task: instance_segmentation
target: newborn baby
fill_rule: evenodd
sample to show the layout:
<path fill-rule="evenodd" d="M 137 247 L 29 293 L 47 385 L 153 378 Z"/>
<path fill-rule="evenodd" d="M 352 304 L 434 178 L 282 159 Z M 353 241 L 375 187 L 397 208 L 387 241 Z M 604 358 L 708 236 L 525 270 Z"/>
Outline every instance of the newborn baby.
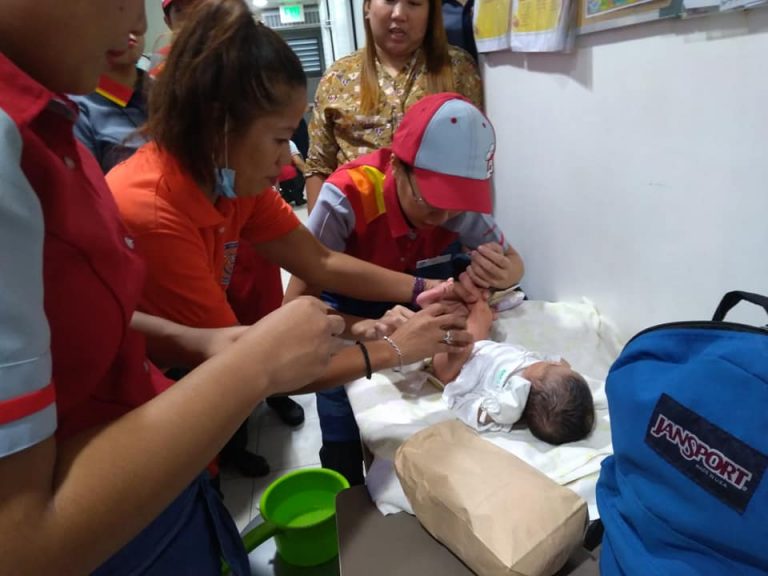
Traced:
<path fill-rule="evenodd" d="M 493 315 L 486 301 L 481 301 L 470 306 L 468 329 L 477 339 L 473 349 L 465 354 L 437 354 L 433 360 L 433 369 L 437 378 L 446 384 L 443 397 L 462 421 L 480 431 L 509 431 L 517 422 L 524 422 L 536 438 L 557 445 L 584 439 L 590 434 L 594 421 L 594 407 L 591 392 L 584 378 L 572 369 L 566 361 L 559 358 L 544 356 L 512 344 L 495 342 L 487 340 Z"/>

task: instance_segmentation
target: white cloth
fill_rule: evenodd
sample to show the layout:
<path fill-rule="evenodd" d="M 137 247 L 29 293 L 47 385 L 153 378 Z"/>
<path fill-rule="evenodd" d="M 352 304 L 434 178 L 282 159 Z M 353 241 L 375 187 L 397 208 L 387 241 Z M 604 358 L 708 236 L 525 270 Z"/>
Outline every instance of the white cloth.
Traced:
<path fill-rule="evenodd" d="M 443 400 L 463 422 L 479 431 L 510 431 L 512 427 L 521 417 L 526 404 L 531 384 L 521 373 L 532 364 L 543 361 L 558 361 L 559 357 L 545 356 L 510 343 L 498 343 L 488 340 L 476 342 L 472 353 L 455 380 L 447 384 L 443 392 Z"/>
<path fill-rule="evenodd" d="M 366 486 L 373 501 L 384 516 L 404 511 L 413 515 L 414 511 L 404 493 L 396 474 L 393 461 L 382 458 L 376 458 L 367 473 L 366 478 Z"/>
<path fill-rule="evenodd" d="M 612 326 L 590 302 L 572 303 L 552 303 L 526 300 L 521 306 L 499 315 L 492 327 L 491 338 L 495 341 L 515 343 L 544 354 L 562 354 L 587 381 L 592 391 L 596 412 L 596 426 L 590 437 L 580 442 L 557 446 L 549 445 L 534 438 L 527 429 L 501 433 L 489 432 L 484 434 L 484 438 L 529 463 L 556 482 L 573 490 L 587 501 L 591 519 L 599 518 L 595 498 L 595 487 L 602 460 L 612 452 L 610 429 L 604 383 L 608 370 L 623 345 Z M 347 385 L 347 393 L 364 442 L 376 459 L 392 461 L 399 445 L 412 435 L 429 426 L 456 417 L 443 399 L 441 390 L 430 384 L 418 382 L 414 374 L 400 375 L 388 370 L 374 374 L 371 380 L 362 378 Z M 377 485 L 372 498 L 383 513 L 390 513 L 394 510 L 411 511 L 396 477 L 386 465 L 369 470 L 365 483 Z"/>

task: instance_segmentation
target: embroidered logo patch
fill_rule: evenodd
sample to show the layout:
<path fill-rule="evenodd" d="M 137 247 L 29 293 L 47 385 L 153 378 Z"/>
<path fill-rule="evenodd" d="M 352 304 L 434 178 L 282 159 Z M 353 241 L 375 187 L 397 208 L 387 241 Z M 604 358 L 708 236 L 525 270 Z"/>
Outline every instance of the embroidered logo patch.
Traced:
<path fill-rule="evenodd" d="M 238 240 L 224 243 L 224 268 L 221 280 L 221 285 L 226 288 L 229 286 L 234 268 L 239 244 Z"/>
<path fill-rule="evenodd" d="M 646 444 L 686 476 L 725 504 L 741 513 L 746 509 L 768 465 L 768 457 L 679 403 L 666 394 L 662 394 L 651 417 L 645 439 Z"/>
<path fill-rule="evenodd" d="M 486 162 L 486 167 L 487 177 L 489 178 L 493 175 L 494 169 L 495 144 L 492 143 L 487 153 L 485 158 Z"/>

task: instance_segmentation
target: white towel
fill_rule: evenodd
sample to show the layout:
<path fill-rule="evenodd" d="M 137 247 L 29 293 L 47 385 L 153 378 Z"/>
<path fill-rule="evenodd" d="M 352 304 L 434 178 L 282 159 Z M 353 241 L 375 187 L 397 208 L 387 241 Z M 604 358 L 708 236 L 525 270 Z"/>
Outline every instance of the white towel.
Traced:
<path fill-rule="evenodd" d="M 592 391 L 596 410 L 595 430 L 590 437 L 580 442 L 559 446 L 549 445 L 536 439 L 525 429 L 502 433 L 487 432 L 484 438 L 521 458 L 560 484 L 568 487 L 583 497 L 589 505 L 590 519 L 598 518 L 595 498 L 595 485 L 602 460 L 612 452 L 607 404 L 604 391 L 604 381 L 610 366 L 623 345 L 613 329 L 590 303 L 553 303 L 526 301 L 520 306 L 501 315 L 492 328 L 492 340 L 511 342 L 545 354 L 562 354 L 587 381 Z M 391 371 L 375 373 L 371 380 L 359 379 L 347 385 L 347 391 L 363 440 L 377 459 L 392 460 L 399 445 L 413 434 L 435 423 L 456 418 L 443 399 L 441 391 L 429 384 L 415 385 L 412 375 L 406 378 Z M 386 466 L 369 470 L 366 481 L 375 483 L 380 478 L 376 491 L 381 496 L 382 512 L 409 508 L 396 478 Z"/>

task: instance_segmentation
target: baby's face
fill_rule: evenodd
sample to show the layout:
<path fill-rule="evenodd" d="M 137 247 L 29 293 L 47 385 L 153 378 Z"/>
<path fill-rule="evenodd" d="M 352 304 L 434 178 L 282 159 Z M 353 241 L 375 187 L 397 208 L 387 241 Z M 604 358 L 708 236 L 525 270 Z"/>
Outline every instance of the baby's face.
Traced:
<path fill-rule="evenodd" d="M 531 365 L 524 370 L 522 375 L 531 382 L 533 387 L 541 385 L 548 376 L 558 376 L 558 381 L 563 377 L 567 376 L 573 371 L 567 361 L 561 359 L 559 362 L 543 361 L 537 362 Z"/>

